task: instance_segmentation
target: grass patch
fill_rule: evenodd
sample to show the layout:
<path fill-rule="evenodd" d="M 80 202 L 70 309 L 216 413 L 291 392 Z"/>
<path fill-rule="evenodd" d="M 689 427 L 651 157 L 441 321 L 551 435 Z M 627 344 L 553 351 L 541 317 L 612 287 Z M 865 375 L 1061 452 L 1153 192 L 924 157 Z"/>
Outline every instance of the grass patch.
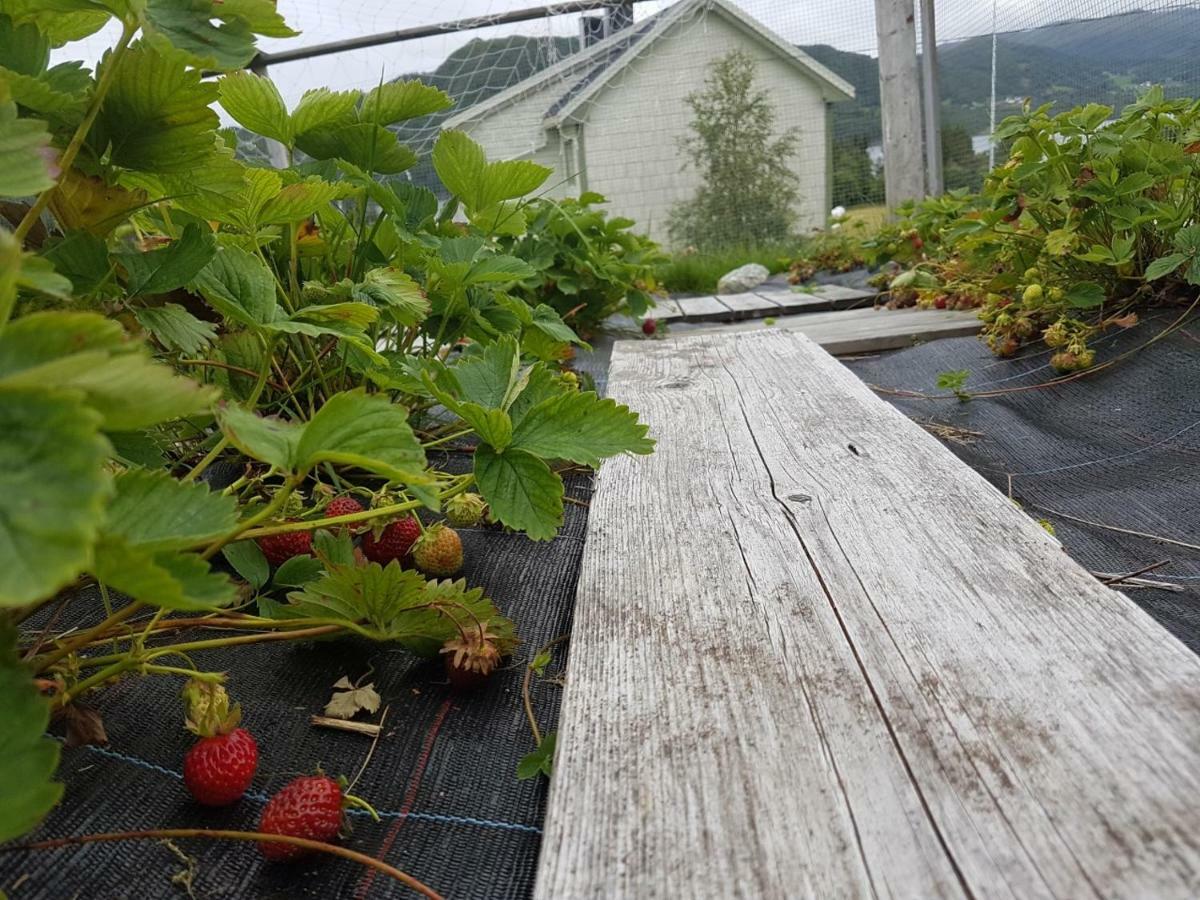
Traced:
<path fill-rule="evenodd" d="M 757 247 L 736 247 L 717 250 L 674 254 L 656 270 L 656 279 L 669 293 L 711 293 L 715 291 L 720 277 L 735 268 L 750 263 L 758 263 L 766 267 L 772 274 L 785 271 L 798 250 L 798 242 Z"/>

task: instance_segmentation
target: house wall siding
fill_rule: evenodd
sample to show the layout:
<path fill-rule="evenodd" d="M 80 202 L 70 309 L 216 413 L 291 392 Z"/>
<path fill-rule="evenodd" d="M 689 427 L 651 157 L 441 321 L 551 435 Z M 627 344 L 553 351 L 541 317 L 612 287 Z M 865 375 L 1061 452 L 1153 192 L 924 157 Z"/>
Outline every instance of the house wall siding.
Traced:
<path fill-rule="evenodd" d="M 585 119 L 585 176 L 589 188 L 608 197 L 612 212 L 632 218 L 655 239 L 666 243 L 669 212 L 677 203 L 692 198 L 701 181 L 677 143 L 687 133 L 692 114 L 684 98 L 702 86 L 711 63 L 737 47 L 749 52 L 757 64 L 757 87 L 766 91 L 775 109 L 777 134 L 795 128 L 799 137 L 790 164 L 800 180 L 796 227 L 802 231 L 824 227 L 829 206 L 826 109 L 819 85 L 772 50 L 714 14 L 709 13 L 680 23 L 620 72 L 579 111 Z"/>

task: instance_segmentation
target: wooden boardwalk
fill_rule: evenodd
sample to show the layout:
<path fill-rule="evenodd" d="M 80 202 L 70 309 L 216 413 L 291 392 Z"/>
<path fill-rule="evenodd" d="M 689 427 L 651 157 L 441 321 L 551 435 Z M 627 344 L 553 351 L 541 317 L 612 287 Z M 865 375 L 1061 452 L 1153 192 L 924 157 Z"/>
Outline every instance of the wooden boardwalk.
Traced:
<path fill-rule="evenodd" d="M 697 296 L 663 300 L 647 315 L 662 321 L 704 322 L 709 321 L 733 321 L 747 318 L 776 316 L 809 311 L 822 311 L 870 307 L 878 295 L 875 291 L 862 290 L 835 285 L 819 285 L 809 292 L 793 290 L 775 285 L 767 285 L 754 291 L 737 294 Z"/>
<path fill-rule="evenodd" d="M 659 444 L 653 457 L 617 458 L 603 465 L 591 508 L 536 898 L 575 898 L 1189 898 L 1200 896 L 1200 660 L 1122 595 L 1099 584 L 1029 517 L 805 337 L 774 331 L 616 344 L 608 393 L 642 412 Z"/>

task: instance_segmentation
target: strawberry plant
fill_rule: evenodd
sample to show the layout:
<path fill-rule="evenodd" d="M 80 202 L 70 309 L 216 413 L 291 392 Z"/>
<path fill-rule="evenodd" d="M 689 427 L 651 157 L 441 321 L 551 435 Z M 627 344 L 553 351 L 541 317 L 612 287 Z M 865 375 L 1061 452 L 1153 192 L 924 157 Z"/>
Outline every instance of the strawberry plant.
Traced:
<path fill-rule="evenodd" d="M 543 303 L 584 335 L 590 335 L 607 317 L 620 312 L 639 319 L 653 304 L 653 296 L 659 291 L 653 270 L 665 259 L 653 242 L 633 232 L 633 220 L 607 216 L 598 206 L 606 202 L 600 194 L 584 193 L 579 199 L 539 200 L 531 204 L 528 228 L 523 235 L 505 237 L 504 244 L 511 253 L 527 262 L 533 271 L 514 286 L 514 291 L 534 306 L 535 322 Z M 544 350 L 553 355 L 557 346 L 550 342 Z"/>
<path fill-rule="evenodd" d="M 538 271 L 510 250 L 544 210 L 526 199 L 551 173 L 529 161 L 493 162 L 464 133 L 444 132 L 431 157 L 449 200 L 395 177 L 417 161 L 388 126 L 448 107 L 448 96 L 417 81 L 382 84 L 370 92 L 311 90 L 290 110 L 269 81 L 239 70 L 254 56 L 254 36 L 291 34 L 270 2 L 62 0 L 46 5 L 0 0 L 0 462 L 9 484 L 0 501 L 0 780 L 11 787 L 0 810 L 0 841 L 31 829 L 62 794 L 53 777 L 59 745 L 43 736 L 49 720 L 92 692 L 132 675 L 183 677 L 214 692 L 226 676 L 201 670 L 205 651 L 269 640 L 351 637 L 399 644 L 424 657 L 450 659 L 476 675 L 513 649 L 516 627 L 478 587 L 404 568 L 421 524 L 470 488 L 490 520 L 539 540 L 553 539 L 564 515 L 559 461 L 591 466 L 616 453 L 650 453 L 653 445 L 635 412 L 584 390 L 556 365 L 580 339 L 553 307 L 527 301 L 520 290 Z M 190 719 L 199 738 L 187 783 L 204 803 L 235 800 L 253 768 L 251 746 L 231 709 L 210 707 Z M 246 129 L 282 144 L 292 165 L 278 171 L 245 164 L 213 107 L 217 103 Z M 120 36 L 93 73 L 77 62 L 49 65 L 50 52 L 116 20 Z M 420 552 L 430 572 L 447 573 L 463 564 L 448 528 L 434 523 Z M 472 472 L 451 475 L 430 465 L 425 451 L 455 439 L 478 441 Z M 300 829 L 286 811 L 263 821 L 263 833 L 329 835 L 326 820 Z M 180 639 L 183 629 L 200 624 L 204 638 Z M 232 479 L 209 478 L 221 463 Z"/>
<path fill-rule="evenodd" d="M 1087 369 L 1096 358 L 1087 343 L 1103 330 L 1135 324 L 1139 308 L 1187 299 L 1200 282 L 1200 206 L 1194 186 L 1200 170 L 1200 100 L 1166 99 L 1157 86 L 1115 116 L 1112 108 L 1093 103 L 1054 115 L 1048 104 L 1005 119 L 995 135 L 1011 148 L 1009 158 L 988 175 L 980 194 L 957 191 L 900 207 L 897 219 L 860 244 L 869 265 L 895 267 L 881 270 L 880 279 L 893 290 L 889 304 L 958 309 L 979 307 L 988 344 L 1000 357 L 1014 354 L 1027 342 L 1040 339 L 1054 351 L 1050 363 L 1062 371 Z"/>

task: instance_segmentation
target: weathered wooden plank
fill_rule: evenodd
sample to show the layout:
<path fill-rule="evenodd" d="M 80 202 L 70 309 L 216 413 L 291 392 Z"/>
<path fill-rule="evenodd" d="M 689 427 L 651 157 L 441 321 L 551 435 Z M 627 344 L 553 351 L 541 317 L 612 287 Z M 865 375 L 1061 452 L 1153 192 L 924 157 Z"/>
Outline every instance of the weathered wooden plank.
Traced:
<path fill-rule="evenodd" d="M 700 296 L 694 297 L 677 298 L 677 302 L 684 316 L 691 321 L 703 321 L 727 319 L 732 319 L 731 311 L 714 296 Z"/>
<path fill-rule="evenodd" d="M 659 442 L 655 456 L 606 462 L 591 506 L 556 762 L 536 897 L 826 897 L 1194 898 L 1200 889 L 1200 661 L 1123 596 L 1099 584 L 1013 504 L 804 337 L 779 331 L 618 343 L 612 362 L 609 395 L 642 411 Z"/>
<path fill-rule="evenodd" d="M 818 297 L 831 300 L 854 301 L 873 301 L 878 295 L 878 291 L 868 290 L 835 284 L 817 284 L 812 289 L 812 295 Z"/>
<path fill-rule="evenodd" d="M 779 305 L 763 297 L 755 292 L 744 292 L 746 293 L 726 294 L 718 295 L 717 299 L 729 309 L 734 319 L 757 317 L 774 314 L 780 310 Z"/>
<path fill-rule="evenodd" d="M 776 317 L 769 325 L 763 320 L 745 321 L 719 327 L 705 327 L 702 333 L 726 333 L 777 330 L 798 332 L 806 335 L 832 354 L 867 353 L 910 346 L 920 342 L 976 334 L 982 326 L 974 312 L 911 309 L 891 310 L 867 308 L 854 310 L 812 312 Z"/>
<path fill-rule="evenodd" d="M 653 318 L 661 321 L 665 321 L 673 319 L 682 318 L 684 314 L 677 301 L 671 298 L 658 298 L 654 307 L 649 310 L 646 317 Z"/>

